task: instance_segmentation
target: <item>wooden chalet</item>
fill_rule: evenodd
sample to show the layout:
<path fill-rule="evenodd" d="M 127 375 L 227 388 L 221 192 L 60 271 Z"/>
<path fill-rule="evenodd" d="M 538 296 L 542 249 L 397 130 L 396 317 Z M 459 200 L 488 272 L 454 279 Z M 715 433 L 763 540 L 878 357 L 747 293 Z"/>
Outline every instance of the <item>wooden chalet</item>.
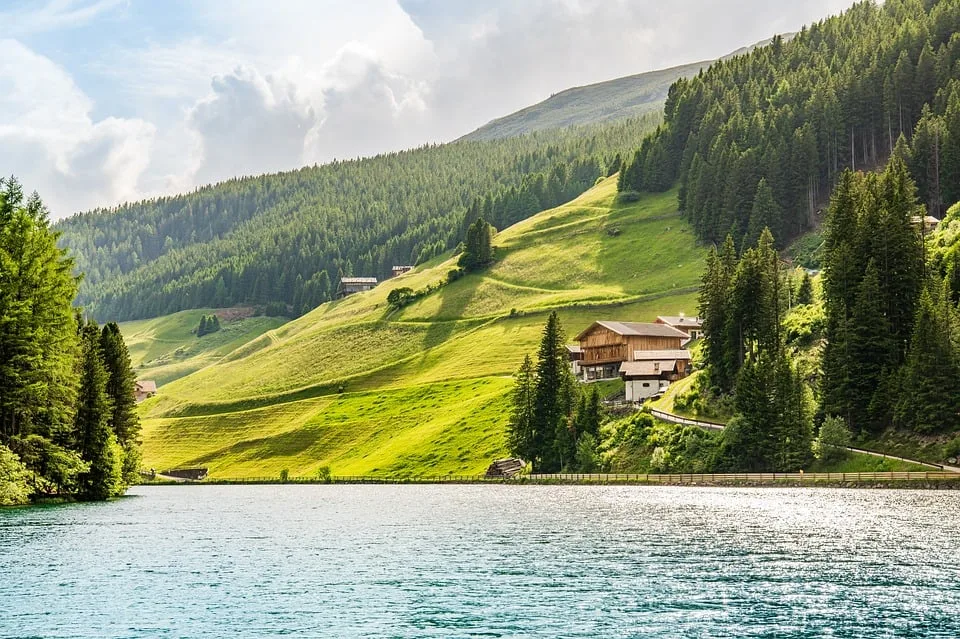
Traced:
<path fill-rule="evenodd" d="M 377 278 L 373 277 L 342 277 L 338 289 L 338 297 L 343 298 L 356 293 L 365 292 L 371 290 L 377 286 L 378 282 Z"/>
<path fill-rule="evenodd" d="M 623 362 L 620 367 L 619 372 L 625 383 L 625 399 L 629 402 L 639 402 L 655 396 L 666 390 L 670 383 L 688 376 L 692 369 L 691 362 L 692 358 L 689 350 L 677 349 L 679 350 L 635 351 L 633 361 Z"/>
<path fill-rule="evenodd" d="M 703 334 L 702 320 L 698 317 L 688 317 L 682 315 L 678 316 L 657 316 L 656 323 L 662 324 L 670 326 L 687 334 L 692 341 L 701 338 Z"/>
<path fill-rule="evenodd" d="M 581 380 L 586 382 L 605 379 L 614 379 L 620 376 L 620 368 L 622 363 L 636 361 L 636 353 L 643 351 L 679 351 L 690 338 L 687 333 L 665 324 L 606 321 L 598 321 L 577 336 L 582 355 L 579 365 L 582 372 Z"/>
<path fill-rule="evenodd" d="M 403 265 L 398 266 L 394 265 L 391 270 L 392 277 L 397 277 L 413 270 L 415 266 Z"/>

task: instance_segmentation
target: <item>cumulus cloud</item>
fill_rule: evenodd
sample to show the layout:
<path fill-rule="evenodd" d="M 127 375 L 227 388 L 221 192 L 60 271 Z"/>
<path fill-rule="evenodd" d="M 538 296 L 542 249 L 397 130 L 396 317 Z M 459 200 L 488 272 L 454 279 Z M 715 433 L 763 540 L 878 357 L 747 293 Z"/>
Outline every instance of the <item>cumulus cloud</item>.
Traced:
<path fill-rule="evenodd" d="M 1 167 L 5 173 L 16 173 L 27 189 L 38 189 L 55 216 L 62 216 L 81 208 L 109 204 L 139 196 L 138 181 L 148 162 L 155 131 L 155 126 L 142 120 L 108 117 L 95 122 L 91 117 L 92 102 L 74 83 L 69 74 L 51 61 L 13 40 L 1 40 L 0 45 L 0 146 L 3 150 Z"/>
<path fill-rule="evenodd" d="M 240 67 L 230 73 L 216 76 L 212 82 L 212 93 L 194 106 L 187 116 L 189 125 L 201 138 L 202 158 L 193 177 L 201 183 L 220 180 L 229 177 L 295 168 L 303 163 L 304 140 L 318 120 L 311 103 L 299 95 L 296 87 L 284 79 L 274 76 L 263 76 L 255 69 Z"/>
<path fill-rule="evenodd" d="M 853 0 L 800 0 L 787 4 L 766 1 L 642 0 L 379 0 L 288 0 L 265 10 L 262 0 L 212 0 L 201 5 L 180 4 L 183 29 L 156 33 L 148 4 L 124 4 L 125 33 L 145 33 L 123 44 L 101 39 L 90 40 L 83 67 L 67 70 L 24 44 L 24 39 L 0 41 L 0 174 L 14 172 L 49 201 L 58 215 L 133 198 L 182 191 L 208 182 L 453 139 L 493 119 L 541 100 L 568 87 L 714 57 L 846 8 Z M 118 3 L 114 0 L 52 0 L 31 13 L 33 4 L 23 4 L 16 14 L 23 34 L 95 21 Z M 73 78 L 88 80 L 84 93 Z"/>

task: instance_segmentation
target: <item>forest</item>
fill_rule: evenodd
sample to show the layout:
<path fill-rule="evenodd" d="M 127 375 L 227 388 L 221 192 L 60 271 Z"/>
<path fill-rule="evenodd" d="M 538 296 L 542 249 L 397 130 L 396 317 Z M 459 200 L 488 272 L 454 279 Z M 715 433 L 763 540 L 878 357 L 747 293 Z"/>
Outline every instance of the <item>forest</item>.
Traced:
<path fill-rule="evenodd" d="M 100 328 L 72 307 L 78 283 L 72 258 L 56 245 L 57 235 L 50 227 L 47 211 L 37 194 L 25 198 L 20 183 L 11 178 L 0 180 L 0 505 L 20 504 L 32 499 L 50 497 L 101 500 L 122 494 L 137 477 L 139 466 L 139 423 L 134 396 L 135 379 L 126 347 L 116 323 Z"/>
<path fill-rule="evenodd" d="M 664 191 L 680 183 L 680 207 L 703 240 L 718 243 L 731 234 L 738 248 L 755 242 L 764 227 L 771 230 L 780 247 L 816 224 L 834 185 L 844 170 L 871 170 L 883 166 L 902 134 L 912 146 L 911 167 L 920 199 L 934 216 L 941 217 L 945 205 L 960 200 L 960 1 L 889 0 L 885 3 L 861 2 L 843 14 L 802 29 L 793 39 L 775 38 L 771 45 L 715 64 L 694 78 L 678 80 L 670 89 L 661 127 L 636 150 L 620 180 L 620 191 Z"/>
<path fill-rule="evenodd" d="M 69 249 L 84 277 L 77 302 L 100 320 L 124 320 L 159 316 L 188 308 L 281 304 L 289 317 L 303 314 L 335 295 L 339 275 L 389 277 L 393 265 L 416 265 L 456 246 L 479 216 L 499 229 L 566 201 L 592 186 L 598 177 L 619 170 L 621 154 L 638 145 L 657 120 L 649 116 L 610 124 L 542 132 L 508 140 L 430 145 L 418 149 L 357 160 L 341 161 L 280 174 L 234 179 L 181 196 L 167 197 L 76 215 L 57 224 L 61 246 Z"/>

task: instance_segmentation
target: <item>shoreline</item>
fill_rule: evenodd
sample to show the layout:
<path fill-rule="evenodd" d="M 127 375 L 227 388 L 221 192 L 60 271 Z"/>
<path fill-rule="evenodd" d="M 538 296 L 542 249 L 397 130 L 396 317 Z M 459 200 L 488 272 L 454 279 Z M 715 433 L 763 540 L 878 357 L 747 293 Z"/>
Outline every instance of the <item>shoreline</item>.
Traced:
<path fill-rule="evenodd" d="M 312 477 L 291 477 L 283 481 L 278 477 L 240 478 L 216 478 L 199 481 L 156 481 L 139 483 L 146 486 L 223 485 L 312 485 L 319 484 L 342 485 L 380 485 L 397 484 L 420 485 L 513 485 L 643 486 L 740 487 L 782 487 L 813 488 L 834 487 L 839 488 L 960 490 L 960 473 L 930 471 L 926 472 L 801 473 L 659 474 L 616 474 L 612 473 L 590 474 L 529 475 L 513 478 L 488 478 L 482 475 L 459 475 L 412 477 L 354 476 L 335 476 L 328 479 Z"/>

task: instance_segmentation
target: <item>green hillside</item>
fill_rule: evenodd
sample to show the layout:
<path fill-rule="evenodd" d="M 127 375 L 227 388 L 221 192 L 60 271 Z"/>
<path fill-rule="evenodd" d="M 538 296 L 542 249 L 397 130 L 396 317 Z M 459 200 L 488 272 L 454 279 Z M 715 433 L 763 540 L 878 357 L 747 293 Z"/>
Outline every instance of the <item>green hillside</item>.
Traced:
<path fill-rule="evenodd" d="M 504 430 L 511 376 L 525 354 L 534 351 L 548 311 L 558 307 L 569 336 L 600 317 L 647 320 L 664 313 L 693 312 L 704 253 L 676 209 L 676 193 L 657 194 L 630 204 L 615 204 L 616 179 L 608 179 L 573 202 L 542 213 L 501 232 L 495 240 L 497 262 L 486 271 L 453 281 L 401 310 L 392 310 L 385 301 L 392 288 L 421 289 L 444 280 L 456 261 L 448 255 L 436 258 L 410 273 L 380 285 L 374 291 L 327 304 L 235 350 L 218 363 L 164 386 L 159 396 L 143 404 L 145 466 L 159 468 L 205 465 L 214 477 L 266 476 L 287 468 L 292 475 L 310 474 L 327 465 L 337 474 L 436 474 L 481 472 L 494 456 L 505 454 Z"/>
<path fill-rule="evenodd" d="M 161 386 L 216 362 L 239 347 L 283 324 L 286 319 L 267 317 L 251 317 L 241 309 L 198 309 L 177 313 L 159 318 L 121 323 L 120 327 L 130 353 L 131 361 L 138 378 L 155 380 Z M 201 317 L 216 313 L 222 317 L 221 330 L 198 338 L 196 333 Z"/>

